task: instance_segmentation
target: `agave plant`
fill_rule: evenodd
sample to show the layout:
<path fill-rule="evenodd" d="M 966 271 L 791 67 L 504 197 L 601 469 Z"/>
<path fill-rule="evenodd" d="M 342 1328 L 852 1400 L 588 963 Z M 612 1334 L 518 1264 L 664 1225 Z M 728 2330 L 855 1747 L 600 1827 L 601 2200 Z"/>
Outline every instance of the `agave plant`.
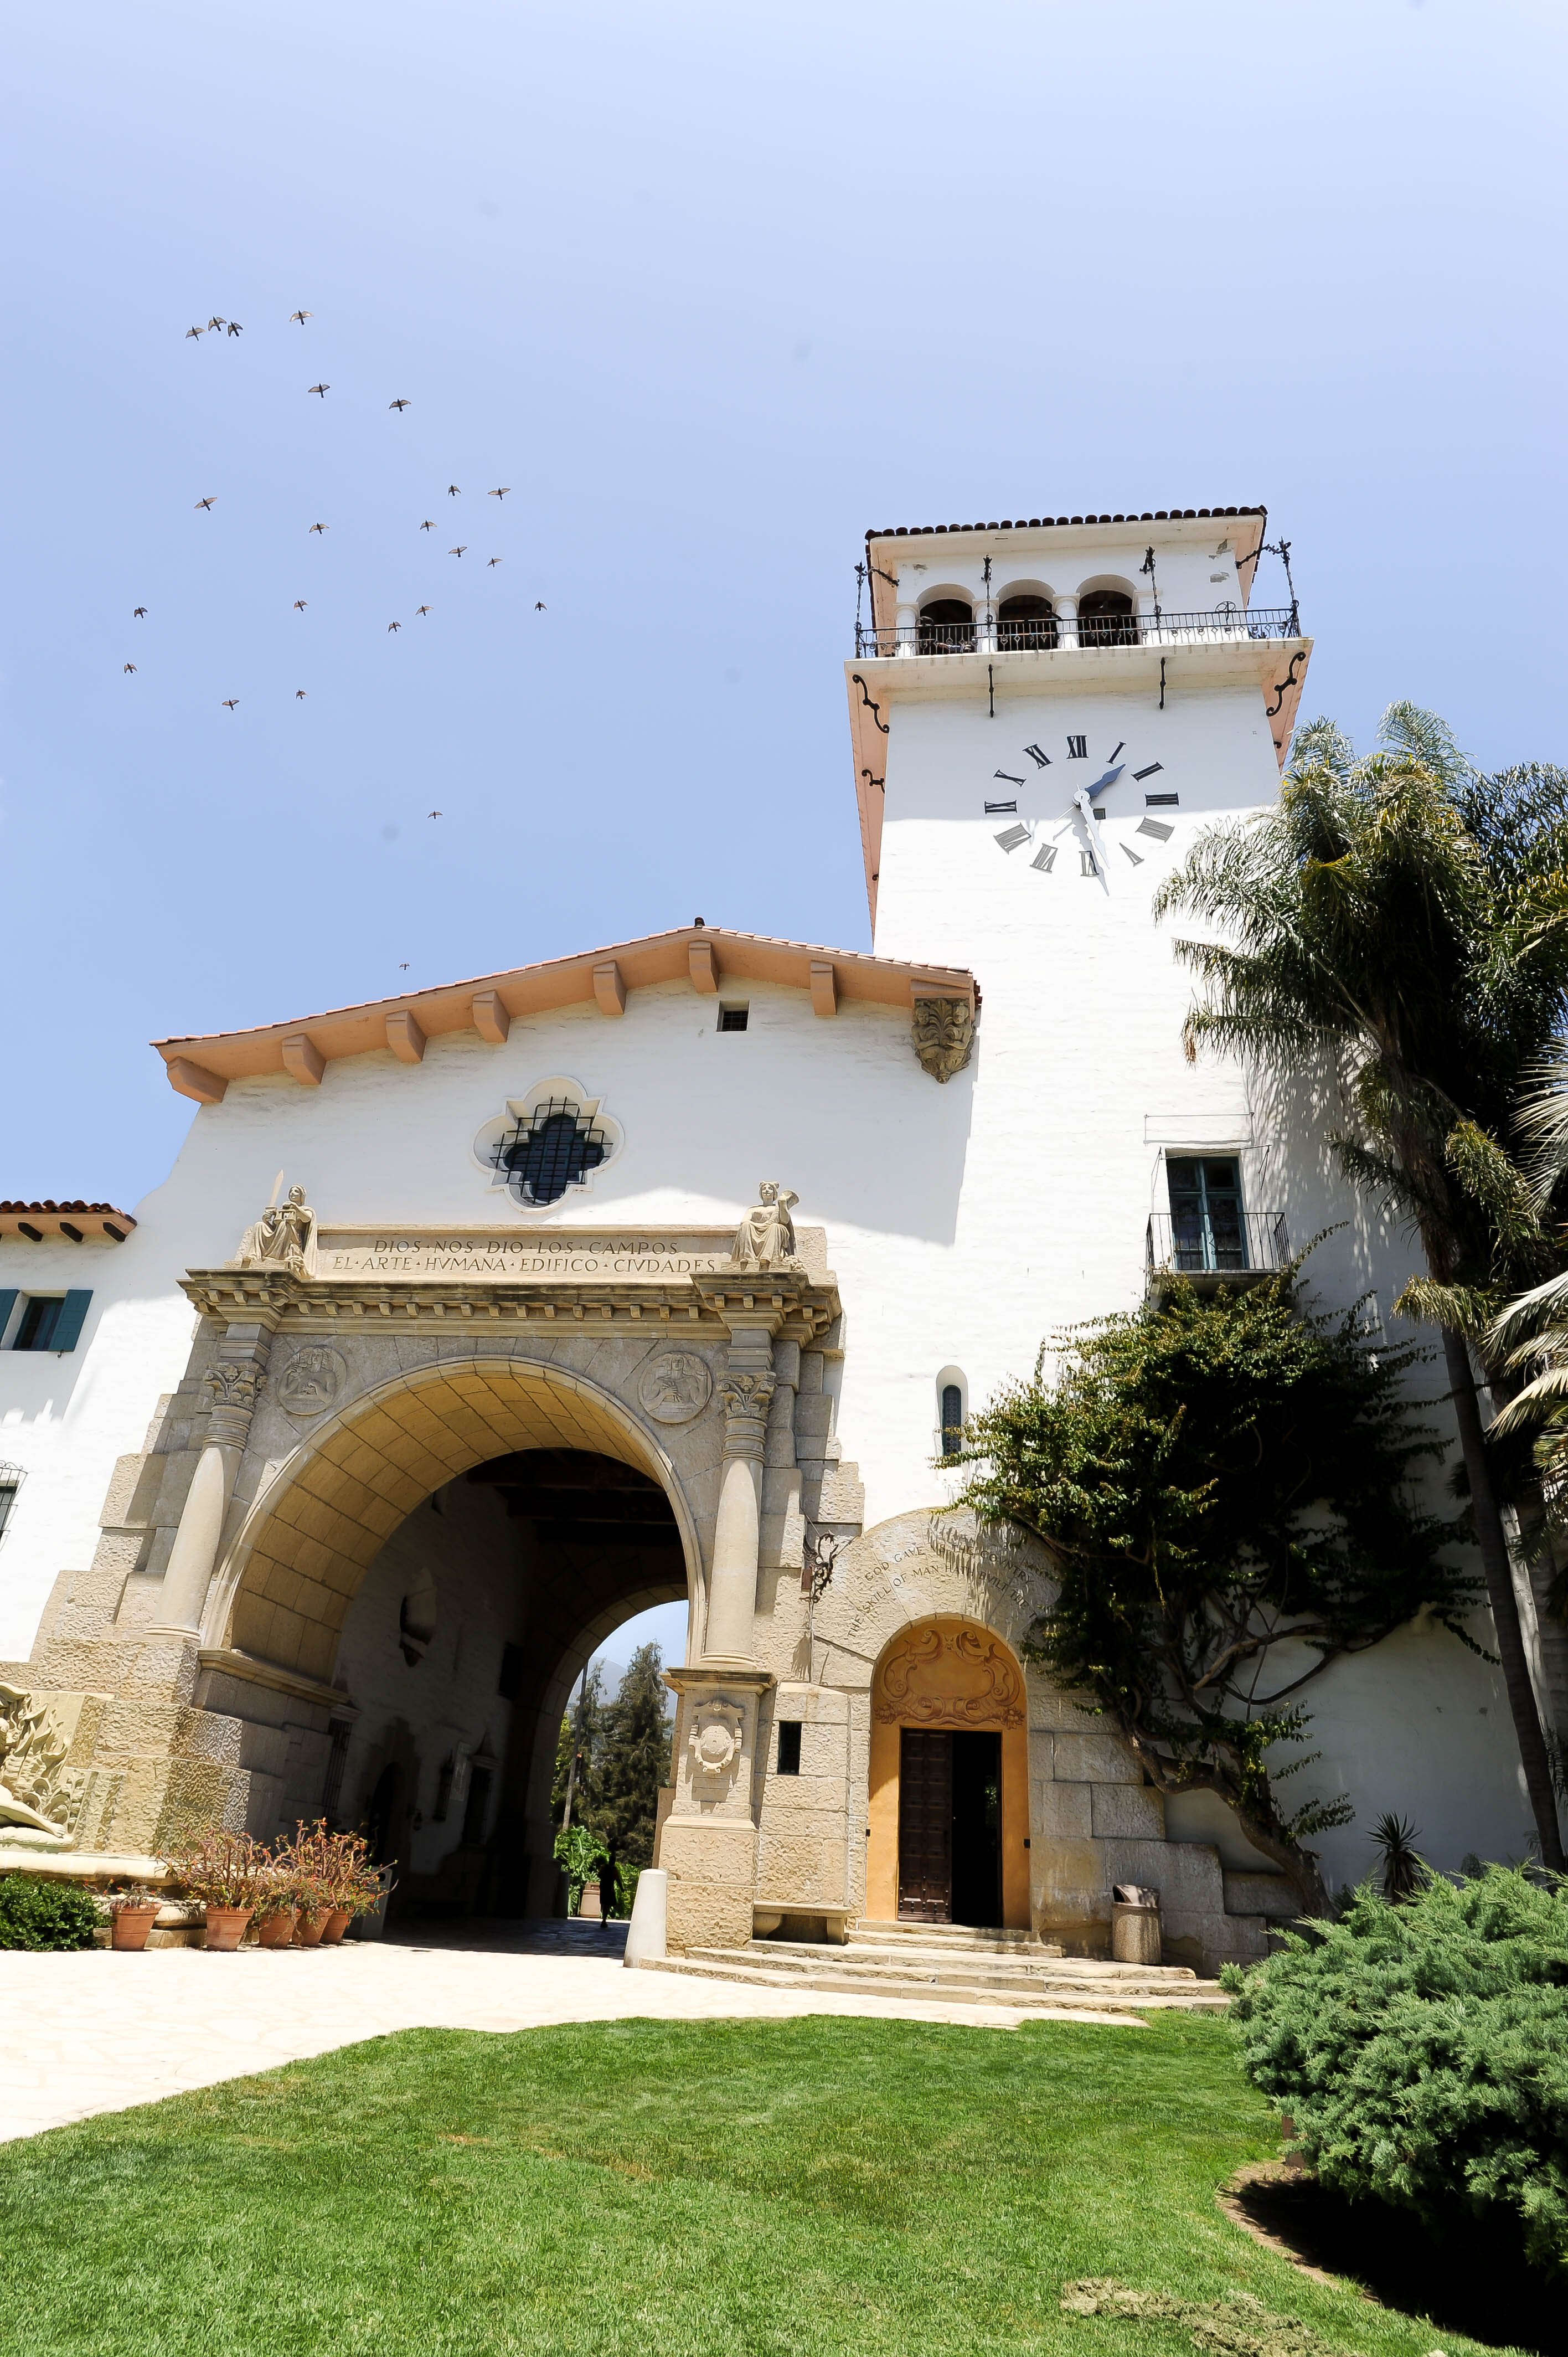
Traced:
<path fill-rule="evenodd" d="M 1429 1871 L 1415 1846 L 1421 1832 L 1407 1819 L 1387 1812 L 1371 1827 L 1369 1837 L 1381 1854 L 1380 1879 L 1384 1897 L 1393 1903 L 1409 1897 L 1422 1888 Z"/>

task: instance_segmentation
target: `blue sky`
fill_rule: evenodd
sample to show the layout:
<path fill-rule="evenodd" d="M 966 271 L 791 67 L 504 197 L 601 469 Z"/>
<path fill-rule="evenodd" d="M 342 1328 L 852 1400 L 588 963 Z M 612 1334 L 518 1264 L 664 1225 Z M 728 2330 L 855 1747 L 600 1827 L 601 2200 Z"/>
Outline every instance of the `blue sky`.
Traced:
<path fill-rule="evenodd" d="M 1365 736 L 1395 694 L 1434 705 L 1481 762 L 1568 758 L 1555 662 L 1562 557 L 1563 12 L 1547 6 L 1354 0 L 1354 5 L 864 6 L 295 5 L 115 8 L 7 11 L 0 124 L 5 204 L 7 494 L 0 846 L 7 1070 L 0 1195 L 134 1200 L 160 1178 L 188 1121 L 146 1039 L 274 1019 L 634 935 L 692 919 L 854 947 L 866 941 L 841 674 L 865 525 L 1266 500 L 1318 644 L 1306 701 Z M 217 312 L 244 333 L 185 337 Z"/>

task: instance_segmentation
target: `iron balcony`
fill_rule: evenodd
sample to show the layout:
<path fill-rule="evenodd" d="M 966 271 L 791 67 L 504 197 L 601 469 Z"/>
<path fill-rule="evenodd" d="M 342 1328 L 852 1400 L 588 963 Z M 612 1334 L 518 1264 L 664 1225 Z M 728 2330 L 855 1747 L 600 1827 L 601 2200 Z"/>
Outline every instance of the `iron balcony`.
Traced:
<path fill-rule="evenodd" d="M 918 622 L 901 625 L 856 625 L 855 651 L 857 659 L 1125 647 L 1176 647 L 1267 640 L 1290 640 L 1301 636 L 1297 606 L 1248 608 L 1230 604 L 1198 612 L 1164 611 L 1135 616 L 1035 617 L 1016 619 L 976 618 L 969 622 Z"/>
<path fill-rule="evenodd" d="M 1224 1283 L 1251 1284 L 1286 1266 L 1291 1255 L 1283 1212 L 1223 1218 L 1155 1213 L 1149 1217 L 1146 1231 L 1146 1275 L 1149 1290 L 1156 1290 L 1175 1276 L 1192 1282 L 1200 1290 L 1208 1291 Z"/>

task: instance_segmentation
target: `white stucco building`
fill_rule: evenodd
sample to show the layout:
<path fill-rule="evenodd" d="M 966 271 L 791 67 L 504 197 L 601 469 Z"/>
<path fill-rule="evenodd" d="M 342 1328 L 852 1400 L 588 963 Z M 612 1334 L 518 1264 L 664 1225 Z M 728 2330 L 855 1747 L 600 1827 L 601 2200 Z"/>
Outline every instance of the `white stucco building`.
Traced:
<path fill-rule="evenodd" d="M 1251 606 L 1262 511 L 1219 510 L 874 533 L 866 544 L 871 611 L 845 674 L 875 948 L 857 953 L 697 927 L 257 1030 L 158 1042 L 168 1081 L 200 1107 L 168 1180 L 135 1208 L 0 1205 L 0 1675 L 48 1697 L 84 1778 L 81 1846 L 154 1847 L 180 1816 L 215 1806 L 264 1832 L 319 1809 L 371 1825 L 415 1898 L 521 1912 L 552 1904 L 548 1783 L 563 1700 L 587 1655 L 631 1610 L 687 1596 L 693 1611 L 660 1860 L 671 1871 L 673 1943 L 903 1911 L 1019 1926 L 1102 1946 L 1113 1880 L 1160 1888 L 1171 1954 L 1251 1954 L 1288 1901 L 1217 1802 L 1162 1803 L 1122 1746 L 1018 1661 L 1047 1587 L 1035 1559 L 942 1523 L 941 1432 L 1034 1362 L 1044 1336 L 1142 1298 L 1150 1259 L 1216 1273 L 1265 1269 L 1324 1227 L 1315 1281 L 1327 1298 L 1391 1300 L 1409 1272 L 1408 1247 L 1335 1178 L 1324 1140 L 1334 1105 L 1252 1102 L 1240 1071 L 1181 1055 L 1188 987 L 1148 903 L 1198 828 L 1272 799 L 1311 650 L 1294 612 Z M 1416 1624 L 1312 1689 L 1316 1790 L 1351 1794 L 1359 1822 L 1322 1843 L 1331 1879 L 1368 1870 L 1365 1826 L 1385 1809 L 1411 1815 L 1436 1863 L 1525 1851 L 1530 1821 L 1499 1675 L 1440 1629 Z M 801 1567 L 832 1537 L 842 1548 L 811 1628 Z M 763 1179 L 794 1195 L 792 1242 L 758 1198 Z M 304 1193 L 294 1235 L 277 1224 L 278 1175 Z"/>

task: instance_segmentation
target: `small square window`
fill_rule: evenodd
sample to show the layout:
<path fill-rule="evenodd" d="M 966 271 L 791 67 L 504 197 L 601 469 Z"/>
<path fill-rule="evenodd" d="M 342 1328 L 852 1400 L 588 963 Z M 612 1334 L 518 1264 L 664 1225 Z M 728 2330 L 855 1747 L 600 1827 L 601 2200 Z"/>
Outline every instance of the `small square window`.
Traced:
<path fill-rule="evenodd" d="M 744 1032 L 747 1029 L 748 1008 L 746 1005 L 720 1006 L 717 1025 L 718 1032 Z"/>
<path fill-rule="evenodd" d="M 30 1297 L 27 1301 L 13 1346 L 17 1351 L 46 1351 L 49 1348 L 63 1308 L 63 1299 L 59 1297 Z"/>
<path fill-rule="evenodd" d="M 778 1727 L 777 1772 L 782 1775 L 799 1775 L 800 1771 L 801 1740 L 801 1722 L 779 1721 Z"/>

